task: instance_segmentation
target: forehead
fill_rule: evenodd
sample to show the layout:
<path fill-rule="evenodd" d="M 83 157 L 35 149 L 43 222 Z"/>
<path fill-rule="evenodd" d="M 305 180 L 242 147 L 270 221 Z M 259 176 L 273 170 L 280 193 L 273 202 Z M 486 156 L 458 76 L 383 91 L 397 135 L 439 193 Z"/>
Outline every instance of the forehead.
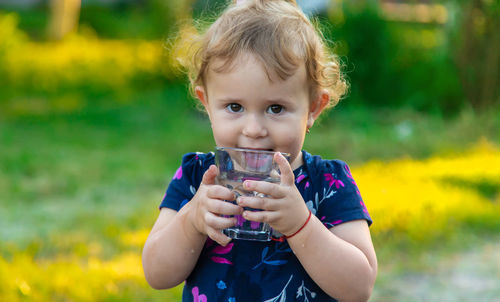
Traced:
<path fill-rule="evenodd" d="M 205 81 L 208 91 L 212 87 L 231 89 L 232 88 L 237 88 L 241 86 L 252 86 L 257 89 L 287 89 L 291 91 L 307 89 L 307 73 L 305 67 L 305 63 L 301 62 L 295 69 L 293 73 L 285 79 L 280 78 L 277 72 L 269 67 L 265 66 L 263 62 L 256 56 L 250 53 L 242 53 L 232 60 L 227 60 L 220 58 L 213 59 L 209 66 Z"/>

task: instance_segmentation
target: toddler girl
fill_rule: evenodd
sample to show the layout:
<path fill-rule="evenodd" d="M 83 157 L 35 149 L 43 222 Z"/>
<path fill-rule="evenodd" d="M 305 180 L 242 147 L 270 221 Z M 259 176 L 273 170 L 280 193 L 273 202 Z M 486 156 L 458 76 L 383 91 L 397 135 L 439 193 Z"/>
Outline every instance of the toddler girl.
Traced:
<path fill-rule="evenodd" d="M 166 192 L 159 216 L 143 249 L 143 265 L 147 281 L 154 288 L 161 289 L 174 287 L 184 281 L 183 301 L 334 301 L 365 301 L 369 299 L 376 278 L 377 262 L 368 227 L 371 220 L 347 165 L 340 160 L 325 160 L 301 150 L 307 133 L 324 109 L 335 105 L 346 90 L 337 62 L 327 51 L 321 37 L 294 1 L 252 0 L 239 2 L 227 8 L 205 33 L 200 47 L 194 56 L 192 83 L 194 93 L 206 110 L 211 123 L 216 146 L 272 150 L 281 172 L 280 184 L 248 180 L 243 183 L 246 189 L 265 194 L 254 197 L 237 197 L 236 204 L 226 201 L 236 199 L 230 189 L 214 184 L 218 171 L 214 164 L 214 153 L 190 153 L 185 155 Z M 268 242 L 231 240 L 220 231 L 237 223 L 233 215 L 241 215 L 247 220 L 267 223 L 284 236 Z M 279 152 L 290 153 L 289 163 Z M 261 211 L 248 211 L 243 208 L 253 208 Z"/>

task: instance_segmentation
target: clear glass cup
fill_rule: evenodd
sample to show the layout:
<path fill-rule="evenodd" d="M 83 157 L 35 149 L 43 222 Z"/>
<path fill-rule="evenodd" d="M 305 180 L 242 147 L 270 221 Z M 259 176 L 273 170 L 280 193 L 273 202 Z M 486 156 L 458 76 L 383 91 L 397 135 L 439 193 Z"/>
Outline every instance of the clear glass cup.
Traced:
<path fill-rule="evenodd" d="M 236 196 L 258 196 L 265 197 L 264 194 L 253 191 L 248 191 L 243 188 L 243 182 L 246 180 L 255 180 L 276 183 L 280 183 L 280 172 L 277 164 L 274 160 L 274 156 L 275 152 L 271 151 L 248 149 L 217 147 L 215 153 L 215 162 L 219 170 L 219 174 L 216 180 L 217 184 L 224 186 L 232 190 Z M 271 241 L 272 229 L 267 223 L 263 223 L 245 220 L 241 215 L 236 215 L 237 223 L 235 226 L 223 230 L 224 234 L 233 239 L 240 239 L 260 241 Z M 289 154 L 282 153 L 285 158 L 289 159 Z M 252 210 L 257 211 L 256 209 L 246 208 L 246 210 Z"/>

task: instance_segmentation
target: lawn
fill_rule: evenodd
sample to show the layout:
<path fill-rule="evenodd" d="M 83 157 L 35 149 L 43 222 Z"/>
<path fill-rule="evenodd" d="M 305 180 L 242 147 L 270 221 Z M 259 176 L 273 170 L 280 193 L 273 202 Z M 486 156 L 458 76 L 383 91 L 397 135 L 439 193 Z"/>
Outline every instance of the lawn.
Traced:
<path fill-rule="evenodd" d="M 142 245 L 158 213 L 157 208 L 167 186 L 184 153 L 192 151 L 211 151 L 214 147 L 207 119 L 186 96 L 185 86 L 173 84 L 164 88 L 132 94 L 117 100 L 113 97 L 77 97 L 77 105 L 59 110 L 48 110 L 51 97 L 24 97 L 0 104 L 0 259 L 0 301 L 179 301 L 180 288 L 160 292 L 150 289 L 143 278 L 140 257 Z M 476 113 L 466 110 L 454 117 L 443 117 L 402 109 L 391 110 L 359 108 L 342 104 L 326 115 L 308 136 L 305 149 L 328 158 L 341 158 L 350 164 L 367 206 L 375 221 L 372 229 L 380 264 L 380 276 L 372 301 L 392 301 L 388 297 L 398 297 L 397 301 L 425 301 L 415 296 L 418 291 L 396 292 L 395 285 L 409 285 L 428 277 L 431 266 L 450 268 L 441 261 L 459 253 L 467 253 L 476 245 L 490 250 L 496 246 L 500 232 L 500 123 L 498 111 Z M 497 290 L 483 290 L 484 302 Z M 500 283 L 499 269 L 488 273 Z"/>

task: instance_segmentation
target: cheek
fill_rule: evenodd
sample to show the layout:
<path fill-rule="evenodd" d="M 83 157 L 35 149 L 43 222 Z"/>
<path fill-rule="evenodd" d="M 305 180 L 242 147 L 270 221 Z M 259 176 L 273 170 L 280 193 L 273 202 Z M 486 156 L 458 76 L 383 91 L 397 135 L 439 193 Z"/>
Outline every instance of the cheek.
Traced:
<path fill-rule="evenodd" d="M 302 140 L 302 136 L 297 132 L 295 132 L 294 135 L 284 135 L 280 136 L 281 143 L 284 145 L 287 145 L 291 147 L 297 147 L 298 144 L 299 146 Z"/>
<path fill-rule="evenodd" d="M 229 146 L 227 142 L 232 140 L 234 137 L 234 127 L 229 127 L 224 125 L 224 123 L 214 123 L 216 124 L 211 123 L 214 139 L 217 145 L 224 146 Z"/>
<path fill-rule="evenodd" d="M 298 127 L 287 127 L 282 131 L 275 133 L 275 141 L 280 147 L 290 150 L 288 151 L 292 153 L 297 151 L 295 150 L 301 150 L 305 135 L 305 129 L 303 134 L 302 132 L 302 128 Z"/>

